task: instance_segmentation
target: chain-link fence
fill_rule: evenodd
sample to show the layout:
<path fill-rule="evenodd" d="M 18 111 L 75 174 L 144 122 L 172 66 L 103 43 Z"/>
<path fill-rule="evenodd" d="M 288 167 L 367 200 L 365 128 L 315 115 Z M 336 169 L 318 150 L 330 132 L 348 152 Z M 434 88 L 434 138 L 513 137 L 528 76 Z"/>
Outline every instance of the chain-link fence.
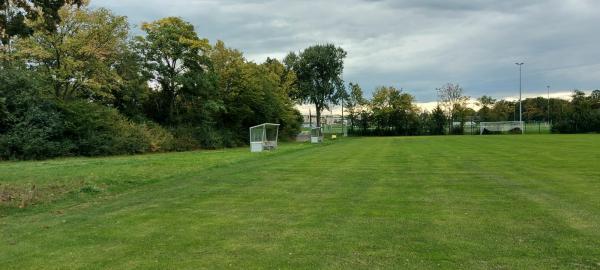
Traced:
<path fill-rule="evenodd" d="M 552 124 L 548 122 L 540 121 L 530 121 L 524 123 L 524 128 L 523 134 L 548 134 L 552 133 Z M 466 122 L 462 124 L 463 128 L 463 134 L 468 135 L 480 135 L 481 133 L 480 126 L 480 122 Z M 514 133 L 519 134 L 520 132 L 516 130 L 507 133 Z M 454 123 L 455 128 L 461 125 L 461 123 Z"/>

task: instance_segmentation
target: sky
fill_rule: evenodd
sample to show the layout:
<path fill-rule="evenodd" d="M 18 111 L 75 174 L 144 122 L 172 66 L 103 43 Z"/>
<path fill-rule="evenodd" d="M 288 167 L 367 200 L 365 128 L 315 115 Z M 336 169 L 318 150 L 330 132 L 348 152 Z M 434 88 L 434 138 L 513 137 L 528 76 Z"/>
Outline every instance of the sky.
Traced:
<path fill-rule="evenodd" d="M 178 16 L 192 23 L 201 37 L 208 38 L 212 43 L 222 39 L 228 46 L 241 50 L 249 60 L 261 63 L 268 57 L 281 59 L 291 51 L 299 51 L 314 44 L 331 43 L 341 47 L 349 53 L 345 62 L 344 81 L 360 84 L 368 97 L 376 86 L 394 86 L 414 95 L 421 104 L 431 104 L 436 102 L 436 88 L 448 82 L 461 84 L 468 96 L 475 97 L 489 95 L 495 98 L 518 98 L 519 82 L 519 70 L 515 62 L 523 62 L 523 95 L 527 97 L 545 95 L 548 85 L 555 97 L 568 95 L 573 89 L 591 90 L 600 88 L 600 0 L 391 0 L 271 1 L 208 0 L 92 0 L 92 6 L 109 8 L 119 15 L 127 16 L 134 29 L 142 23 L 170 16 Z"/>

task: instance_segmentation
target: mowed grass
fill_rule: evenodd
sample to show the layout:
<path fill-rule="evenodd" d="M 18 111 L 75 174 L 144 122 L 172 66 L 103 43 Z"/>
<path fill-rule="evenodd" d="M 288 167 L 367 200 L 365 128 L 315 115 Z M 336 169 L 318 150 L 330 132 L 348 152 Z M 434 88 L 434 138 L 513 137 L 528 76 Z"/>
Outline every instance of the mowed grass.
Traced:
<path fill-rule="evenodd" d="M 35 183 L 42 187 L 57 183 L 68 187 L 80 182 L 98 187 L 98 193 L 69 192 L 52 200 L 22 209 L 6 206 L 0 210 L 0 269 L 211 269 L 418 269 L 431 268 L 454 269 L 600 269 L 600 135 L 508 135 L 381 138 L 352 138 L 319 145 L 289 144 L 272 153 L 250 154 L 247 149 L 91 159 L 68 159 L 40 162 L 0 163 L 0 184 L 7 186 Z"/>

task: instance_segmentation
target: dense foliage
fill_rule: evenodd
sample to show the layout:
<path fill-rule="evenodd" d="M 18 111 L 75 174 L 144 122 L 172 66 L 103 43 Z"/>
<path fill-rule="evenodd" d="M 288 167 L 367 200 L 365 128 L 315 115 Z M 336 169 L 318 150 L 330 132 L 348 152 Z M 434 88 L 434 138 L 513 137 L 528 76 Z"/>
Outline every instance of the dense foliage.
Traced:
<path fill-rule="evenodd" d="M 61 18 L 58 13 L 61 7 L 68 5 L 82 5 L 86 0 L 54 0 L 50 1 L 30 0 L 0 0 L 0 45 L 8 45 L 13 37 L 25 37 L 31 35 L 34 31 L 40 29 L 27 24 L 27 20 L 34 21 L 41 17 L 44 23 L 41 29 L 48 31 L 54 31 Z"/>
<path fill-rule="evenodd" d="M 144 35 L 131 39 L 127 19 L 106 9 L 89 9 L 84 1 L 58 1 L 59 7 L 53 11 L 57 14 L 46 16 L 41 8 L 23 18 L 28 27 L 27 34 L 11 34 L 9 42 L 0 44 L 3 48 L 0 69 L 0 159 L 39 159 L 52 157 L 82 155 L 88 156 L 124 154 L 234 146 L 247 144 L 248 127 L 265 122 L 281 123 L 281 139 L 294 137 L 299 131 L 302 118 L 290 96 L 296 80 L 296 75 L 279 61 L 270 59 L 261 65 L 247 61 L 241 52 L 228 48 L 220 40 L 214 45 L 197 35 L 193 26 L 179 18 L 170 17 L 141 25 Z M 81 3 L 84 5 L 63 5 L 66 3 Z"/>
<path fill-rule="evenodd" d="M 566 108 L 564 112 L 565 117 L 562 118 L 554 125 L 553 130 L 561 133 L 577 133 L 600 132 L 600 90 L 593 91 L 591 95 L 586 96 L 584 92 L 576 90 L 572 96 L 572 100 Z"/>

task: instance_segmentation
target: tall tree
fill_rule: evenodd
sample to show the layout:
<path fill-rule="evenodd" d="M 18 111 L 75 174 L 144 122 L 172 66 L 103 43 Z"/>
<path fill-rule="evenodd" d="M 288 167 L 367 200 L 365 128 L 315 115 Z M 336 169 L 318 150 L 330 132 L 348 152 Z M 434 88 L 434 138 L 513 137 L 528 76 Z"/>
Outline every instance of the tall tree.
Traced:
<path fill-rule="evenodd" d="M 450 128 L 454 127 L 453 126 L 454 119 L 457 118 L 461 121 L 461 129 L 464 124 L 464 113 L 467 106 L 467 102 L 469 99 L 469 97 L 464 95 L 464 89 L 458 84 L 448 83 L 441 87 L 437 89 L 438 93 L 438 100 L 441 107 L 445 109 L 450 120 Z"/>
<path fill-rule="evenodd" d="M 448 83 L 441 87 L 437 89 L 438 91 L 438 99 L 441 107 L 445 109 L 449 116 L 452 116 L 455 112 L 455 111 L 466 107 L 469 97 L 464 95 L 464 89 L 458 84 Z"/>
<path fill-rule="evenodd" d="M 302 103 L 307 103 L 314 104 L 317 118 L 317 126 L 321 126 L 321 114 L 324 109 L 329 109 L 330 104 L 339 104 L 339 98 L 344 88 L 342 77 L 344 66 L 344 60 L 347 54 L 343 49 L 331 44 L 317 45 L 308 48 L 298 54 L 290 53 L 284 61 L 287 66 L 296 73 L 297 79 L 297 90 L 291 93 L 292 98 Z"/>
<path fill-rule="evenodd" d="M 38 30 L 31 37 L 20 39 L 15 45 L 18 50 L 16 57 L 47 76 L 53 86 L 54 94 L 58 99 L 86 98 L 92 100 L 111 101 L 113 88 L 124 82 L 115 68 L 121 56 L 128 52 L 127 37 L 129 28 L 126 17 L 115 15 L 107 9 L 96 9 L 92 10 L 85 7 L 80 8 L 67 5 L 58 11 L 61 19 L 54 32 L 43 28 L 47 24 L 45 17 L 41 17 L 30 25 Z"/>
<path fill-rule="evenodd" d="M 81 5 L 89 1 L 81 0 L 54 0 L 50 1 L 30 0 L 0 0 L 0 45 L 7 45 L 13 37 L 17 36 L 24 37 L 31 35 L 36 28 L 26 23 L 27 20 L 34 21 L 41 17 L 43 22 L 42 28 L 49 32 L 53 32 L 61 21 L 61 17 L 59 11 L 65 4 L 74 5 Z"/>
<path fill-rule="evenodd" d="M 160 95 L 156 100 L 158 115 L 154 115 L 157 120 L 164 123 L 175 124 L 179 115 L 178 100 L 181 96 L 185 81 L 189 83 L 192 78 L 202 79 L 201 74 L 207 74 L 210 64 L 207 52 L 211 49 L 208 40 L 199 38 L 193 25 L 176 17 L 168 17 L 149 23 L 144 23 L 141 28 L 147 35 L 136 37 L 136 47 L 144 62 L 144 67 Z"/>

